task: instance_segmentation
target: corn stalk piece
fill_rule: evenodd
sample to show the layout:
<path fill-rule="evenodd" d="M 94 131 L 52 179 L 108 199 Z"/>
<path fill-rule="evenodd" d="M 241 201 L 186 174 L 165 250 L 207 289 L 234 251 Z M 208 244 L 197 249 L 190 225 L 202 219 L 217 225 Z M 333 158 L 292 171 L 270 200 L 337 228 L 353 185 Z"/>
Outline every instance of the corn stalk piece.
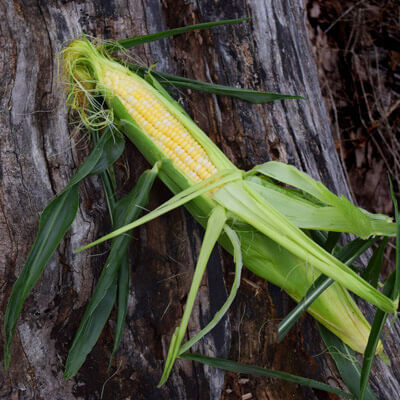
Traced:
<path fill-rule="evenodd" d="M 269 166 L 260 166 L 246 174 L 235 166 L 167 93 L 149 72 L 144 80 L 113 59 L 104 51 L 84 39 L 72 41 L 63 52 L 64 68 L 70 83 L 69 100 L 71 108 L 76 110 L 85 124 L 93 128 L 92 121 L 102 119 L 102 125 L 116 124 L 136 146 L 150 163 L 163 162 L 158 176 L 176 196 L 140 219 L 86 246 L 81 250 L 124 233 L 183 204 L 206 229 L 204 240 L 182 323 L 173 336 L 161 384 L 166 381 L 176 358 L 183 351 L 181 346 L 194 298 L 211 249 L 217 240 L 231 253 L 242 253 L 243 264 L 257 275 L 281 287 L 294 299 L 299 301 L 321 273 L 337 281 L 309 307 L 309 313 L 356 351 L 363 352 L 368 340 L 370 326 L 348 293 L 348 289 L 386 312 L 395 312 L 399 299 L 392 300 L 377 290 L 353 271 L 319 246 L 299 228 L 305 228 L 303 217 L 301 224 L 296 224 L 296 218 L 286 215 L 268 201 L 268 195 L 262 192 L 263 184 L 254 179 L 272 175 Z M 355 231 L 365 237 L 376 234 L 392 235 L 394 231 L 392 222 L 385 218 L 360 211 L 348 201 L 339 199 L 320 184 L 299 172 L 296 180 L 285 181 L 286 165 L 280 164 L 283 178 L 276 172 L 277 164 L 273 164 L 273 177 L 293 186 L 298 185 L 301 190 L 296 192 L 296 199 L 311 206 L 303 211 L 314 218 L 318 208 L 326 210 L 317 229 Z M 335 218 L 340 215 L 343 222 L 348 215 L 359 215 L 363 214 L 362 224 L 335 224 Z M 103 105 L 95 96 L 99 95 L 105 100 Z M 94 111 L 87 114 L 88 103 Z M 278 193 L 280 187 L 270 182 Z M 309 229 L 317 228 L 310 223 Z M 382 352 L 381 344 L 376 350 Z"/>

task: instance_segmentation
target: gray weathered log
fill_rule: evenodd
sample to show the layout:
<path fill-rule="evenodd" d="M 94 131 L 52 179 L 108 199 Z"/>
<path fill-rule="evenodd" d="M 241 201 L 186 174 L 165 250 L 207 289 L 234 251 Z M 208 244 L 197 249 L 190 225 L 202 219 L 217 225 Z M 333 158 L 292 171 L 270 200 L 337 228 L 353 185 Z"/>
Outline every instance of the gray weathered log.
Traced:
<path fill-rule="evenodd" d="M 182 91 L 184 105 L 196 121 L 237 165 L 246 169 L 270 159 L 277 159 L 294 164 L 323 181 L 335 192 L 349 194 L 332 139 L 307 35 L 303 5 L 296 0 L 200 1 L 140 1 L 136 0 L 36 1 L 9 0 L 0 3 L 0 155 L 1 159 L 0 220 L 0 318 L 3 325 L 4 312 L 13 283 L 22 267 L 37 230 L 39 214 L 51 198 L 60 191 L 89 151 L 90 143 L 68 123 L 67 111 L 57 72 L 57 55 L 66 41 L 83 33 L 102 38 L 119 39 L 189 24 L 227 18 L 252 16 L 249 23 L 185 35 L 144 46 L 130 53 L 146 66 L 156 62 L 159 70 L 216 83 L 302 95 L 309 101 L 289 101 L 257 106 L 222 97 Z M 81 204 L 76 220 L 23 309 L 12 348 L 12 364 L 7 372 L 0 366 L 0 398 L 9 399 L 166 399 L 234 399 L 251 392 L 255 399 L 323 399 L 325 395 L 293 384 L 251 377 L 249 381 L 239 380 L 235 374 L 227 374 L 187 362 L 178 361 L 170 380 L 162 389 L 156 388 L 171 335 L 181 316 L 202 234 L 201 230 L 186 211 L 178 210 L 137 230 L 131 247 L 132 281 L 127 324 L 118 356 L 111 371 L 107 371 L 115 317 L 108 323 L 98 343 L 77 376 L 68 382 L 63 379 L 63 368 L 69 347 L 105 259 L 106 246 L 73 256 L 73 250 L 110 230 L 100 182 L 93 178 L 81 184 Z M 311 377 L 342 386 L 334 365 L 325 353 L 312 318 L 304 318 L 280 345 L 275 345 L 272 326 L 294 306 L 283 292 L 246 272 L 231 314 L 196 349 L 204 354 L 225 357 Z M 189 330 L 196 332 L 225 300 L 225 279 L 231 283 L 232 258 L 217 249 L 213 254 Z M 398 322 L 387 335 L 386 350 L 392 360 L 391 369 L 377 360 L 374 375 L 374 386 L 381 399 L 394 399 L 400 390 Z M 122 193 L 127 192 L 147 164 L 133 146 L 128 146 L 125 166 L 117 168 Z M 149 207 L 155 206 L 169 197 L 168 191 L 158 182 Z"/>

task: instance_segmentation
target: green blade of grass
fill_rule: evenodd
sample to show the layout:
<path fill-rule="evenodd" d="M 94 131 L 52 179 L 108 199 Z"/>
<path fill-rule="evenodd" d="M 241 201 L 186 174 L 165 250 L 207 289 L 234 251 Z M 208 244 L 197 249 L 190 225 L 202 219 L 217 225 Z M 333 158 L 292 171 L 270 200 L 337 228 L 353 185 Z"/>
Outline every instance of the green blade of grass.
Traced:
<path fill-rule="evenodd" d="M 327 348 L 335 363 L 344 383 L 357 400 L 359 399 L 360 391 L 360 381 L 361 371 L 360 366 L 355 356 L 355 353 L 335 335 L 322 325 L 318 323 L 319 330 L 322 338 Z M 376 397 L 369 386 L 367 386 L 365 400 L 377 400 Z"/>
<path fill-rule="evenodd" d="M 324 275 L 320 275 L 307 292 L 303 298 L 296 306 L 280 323 L 278 329 L 278 343 L 281 342 L 288 333 L 292 327 L 317 298 L 320 295 L 331 285 L 335 282 L 333 279 L 329 278 Z M 368 240 L 355 239 L 339 250 L 336 257 L 346 265 L 350 265 L 352 263 L 362 254 L 376 242 L 377 238 L 372 238 Z M 334 245 L 333 245 L 327 241 L 324 245 L 333 249 Z"/>
<path fill-rule="evenodd" d="M 78 183 L 96 168 L 100 171 L 100 163 L 103 168 L 107 168 L 107 161 L 112 164 L 122 151 L 121 139 L 114 138 L 112 130 L 107 130 L 94 147 L 92 151 L 85 161 L 73 176 L 68 184 L 59 195 L 50 202 L 41 214 L 37 236 L 18 279 L 14 284 L 12 292 L 7 308 L 4 322 L 6 337 L 6 343 L 4 349 L 4 360 L 6 369 L 10 361 L 10 348 L 18 317 L 24 302 L 43 272 L 48 262 L 75 218 L 79 201 Z M 114 144 L 119 148 L 115 151 Z"/>
<path fill-rule="evenodd" d="M 117 279 L 121 264 L 126 256 L 131 235 L 127 234 L 116 238 L 112 243 L 110 252 L 91 299 L 83 317 L 75 337 L 67 359 L 64 376 L 67 380 L 75 375 L 85 360 L 86 356 L 93 347 L 97 340 L 111 311 L 111 308 L 106 316 L 100 315 L 105 299 L 112 295 L 109 293 L 114 293 L 114 303 L 115 297 L 113 286 L 117 284 Z M 113 214 L 117 226 L 126 224 L 137 219 L 141 212 L 148 202 L 149 193 L 159 170 L 160 164 L 156 163 L 152 170 L 146 171 L 141 175 L 138 182 L 132 191 L 128 195 L 115 205 Z M 91 332 L 90 337 L 87 334 L 88 325 L 93 325 L 96 331 Z M 93 323 L 98 320 L 98 323 Z"/>
<path fill-rule="evenodd" d="M 209 29 L 220 26 L 225 25 L 238 23 L 250 20 L 249 16 L 244 18 L 234 19 L 211 22 L 196 24 L 168 30 L 152 34 L 143 35 L 121 40 L 115 43 L 106 43 L 104 46 L 105 49 L 110 52 L 120 50 L 121 48 L 128 49 L 136 46 L 155 41 L 196 30 L 202 30 Z"/>
<path fill-rule="evenodd" d="M 229 360 L 204 356 L 199 354 L 185 353 L 180 356 L 180 358 L 195 361 L 213 367 L 236 373 L 262 376 L 270 378 L 281 379 L 288 382 L 292 382 L 301 385 L 335 394 L 350 399 L 355 398 L 349 393 L 343 391 L 337 388 L 312 379 L 302 377 L 284 372 L 272 370 L 250 365 L 240 363 Z"/>
<path fill-rule="evenodd" d="M 305 99 L 301 96 L 275 93 L 237 88 L 195 80 L 152 70 L 152 74 L 156 77 L 163 86 L 170 86 L 178 88 L 182 88 L 195 90 L 212 94 L 215 94 L 237 98 L 241 100 L 256 104 L 260 104 L 277 100 L 294 99 Z M 133 71 L 144 77 L 148 70 L 148 68 L 133 64 L 125 64 Z"/>
<path fill-rule="evenodd" d="M 360 389 L 360 400 L 363 400 L 365 395 L 368 382 L 374 358 L 381 334 L 385 324 L 388 315 L 389 314 L 381 310 L 377 310 L 373 321 L 371 331 L 366 349 L 364 355 L 361 372 Z M 399 297 L 400 257 L 400 224 L 398 210 L 398 204 L 394 194 L 392 183 L 389 176 L 390 186 L 395 213 L 395 218 L 397 231 L 396 242 L 396 268 L 386 281 L 383 289 L 383 293 L 393 299 L 397 299 Z"/>

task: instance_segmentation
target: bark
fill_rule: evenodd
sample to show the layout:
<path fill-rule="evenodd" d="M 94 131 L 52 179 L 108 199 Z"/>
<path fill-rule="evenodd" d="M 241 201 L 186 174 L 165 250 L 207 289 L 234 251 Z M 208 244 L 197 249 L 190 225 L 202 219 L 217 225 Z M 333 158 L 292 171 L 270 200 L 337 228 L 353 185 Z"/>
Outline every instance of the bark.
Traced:
<path fill-rule="evenodd" d="M 1 324 L 12 286 L 22 267 L 36 234 L 40 213 L 50 199 L 60 191 L 88 153 L 91 143 L 69 123 L 64 96 L 57 73 L 57 55 L 66 41 L 83 33 L 102 38 L 119 39 L 189 24 L 227 18 L 252 16 L 250 23 L 189 34 L 143 46 L 130 53 L 145 66 L 157 62 L 157 69 L 215 83 L 304 95 L 309 101 L 287 101 L 264 105 L 252 105 L 227 98 L 191 92 L 179 92 L 185 107 L 194 119 L 238 166 L 246 169 L 271 159 L 277 159 L 294 164 L 324 182 L 338 194 L 349 194 L 333 142 L 307 35 L 303 5 L 293 0 L 250 1 L 140 1 L 136 0 L 27 2 L 9 0 L 0 4 L 0 73 L 1 100 L 0 277 Z M 132 281 L 127 324 L 119 353 L 111 371 L 107 371 L 115 322 L 114 313 L 97 344 L 76 377 L 68 381 L 63 380 L 63 368 L 72 340 L 105 260 L 107 245 L 75 256 L 72 250 L 111 230 L 99 180 L 91 177 L 80 186 L 81 203 L 77 218 L 25 305 L 19 321 L 12 349 L 12 362 L 8 371 L 0 367 L 0 399 L 37 399 L 238 399 L 249 393 L 256 399 L 326 399 L 335 397 L 279 381 L 250 377 L 246 379 L 179 360 L 169 381 L 162 389 L 156 389 L 173 329 L 179 324 L 203 232 L 187 212 L 178 210 L 137 230 L 131 247 Z M 324 349 L 312 319 L 306 316 L 280 345 L 275 344 L 274 326 L 294 305 L 284 292 L 246 272 L 231 314 L 198 346 L 197 351 L 302 375 L 342 386 L 337 371 Z M 212 256 L 189 329 L 190 334 L 206 323 L 224 301 L 232 278 L 232 258 L 217 248 Z M 375 364 L 373 386 L 382 400 L 395 398 L 400 389 L 399 364 L 395 357 L 399 350 L 399 326 L 396 322 L 386 337 L 386 350 L 392 361 L 391 369 L 378 360 Z M 148 165 L 132 146 L 128 146 L 126 157 L 117 169 L 121 195 L 130 189 L 139 175 Z M 158 182 L 153 191 L 150 209 L 166 200 L 171 194 Z"/>

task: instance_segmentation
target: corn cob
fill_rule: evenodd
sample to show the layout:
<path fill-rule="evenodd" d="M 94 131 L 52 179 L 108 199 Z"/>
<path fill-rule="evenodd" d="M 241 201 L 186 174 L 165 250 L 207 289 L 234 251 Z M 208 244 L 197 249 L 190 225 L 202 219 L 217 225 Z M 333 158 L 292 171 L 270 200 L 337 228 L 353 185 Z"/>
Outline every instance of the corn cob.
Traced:
<path fill-rule="evenodd" d="M 66 70 L 71 79 L 70 104 L 86 117 L 86 112 L 83 108 L 82 98 L 90 99 L 92 90 L 100 92 L 126 135 L 138 148 L 151 164 L 160 160 L 164 161 L 159 176 L 174 194 L 191 193 L 190 201 L 185 206 L 204 227 L 214 208 L 222 207 L 229 212 L 227 224 L 234 229 L 240 240 L 244 264 L 256 274 L 283 288 L 292 298 L 299 301 L 322 272 L 338 281 L 321 295 L 308 310 L 314 317 L 356 351 L 363 352 L 367 343 L 370 326 L 344 287 L 349 289 L 387 312 L 394 312 L 398 303 L 386 297 L 360 278 L 356 274 L 318 246 L 251 188 L 246 182 L 246 176 L 231 163 L 225 156 L 182 110 L 180 106 L 147 82 L 107 56 L 100 53 L 88 40 L 75 40 L 64 50 L 64 61 Z M 103 238 L 105 240 L 135 227 L 153 217 L 144 218 Z M 226 234 L 221 233 L 219 242 L 233 254 L 233 247 Z M 227 180 L 222 184 L 222 176 L 233 177 Z M 193 196 L 195 188 L 199 188 L 198 196 Z M 203 190 L 209 188 L 213 185 L 214 190 Z M 90 75 L 90 79 L 81 79 Z"/>

